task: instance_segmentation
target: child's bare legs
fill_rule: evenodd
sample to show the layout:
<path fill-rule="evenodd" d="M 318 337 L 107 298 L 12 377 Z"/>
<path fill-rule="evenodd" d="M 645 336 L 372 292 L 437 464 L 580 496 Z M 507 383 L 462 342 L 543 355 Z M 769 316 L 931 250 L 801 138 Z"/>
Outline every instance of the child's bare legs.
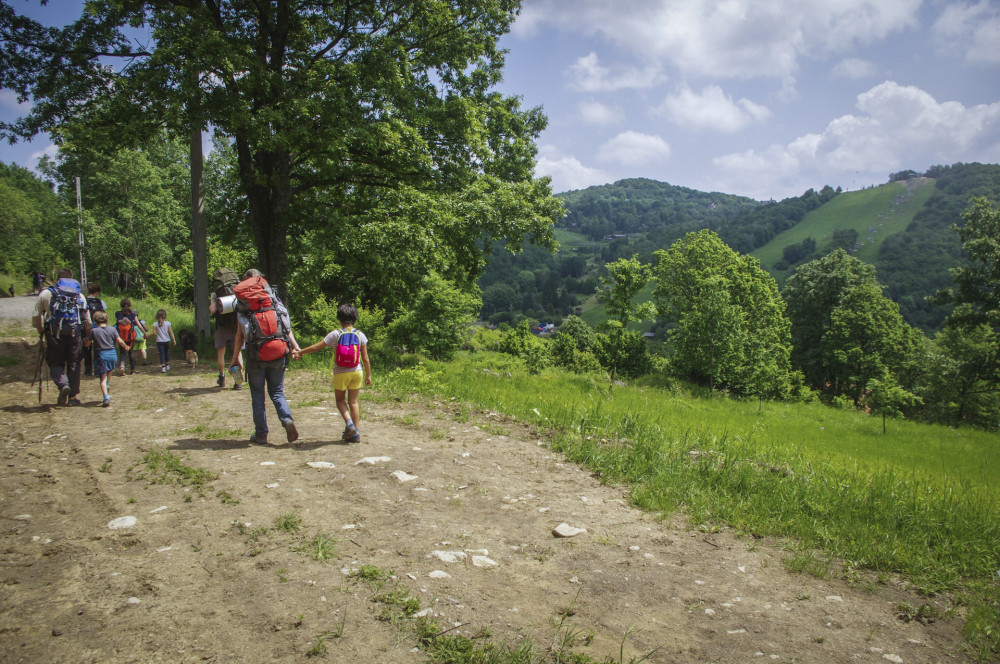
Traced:
<path fill-rule="evenodd" d="M 360 389 L 353 389 L 341 390 L 335 389 L 335 396 L 337 407 L 343 418 L 346 425 L 344 435 L 344 439 L 350 442 L 356 442 L 361 440 L 357 430 L 357 426 L 360 421 L 360 412 L 358 400 Z"/>
<path fill-rule="evenodd" d="M 108 397 L 109 393 L 110 381 L 110 372 L 106 372 L 101 374 L 100 375 L 100 386 L 103 397 Z"/>

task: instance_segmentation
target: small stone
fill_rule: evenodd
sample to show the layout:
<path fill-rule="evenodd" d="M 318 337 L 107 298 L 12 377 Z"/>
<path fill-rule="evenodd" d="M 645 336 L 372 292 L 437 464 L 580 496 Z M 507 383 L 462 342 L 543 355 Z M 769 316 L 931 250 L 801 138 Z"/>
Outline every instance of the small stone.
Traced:
<path fill-rule="evenodd" d="M 887 654 L 889 653 L 883 655 L 883 658 L 887 660 L 896 664 L 902 664 L 903 660 L 900 656 L 893 654 Z"/>
<path fill-rule="evenodd" d="M 137 605 L 141 603 L 140 599 L 136 597 L 130 597 L 126 602 L 130 605 Z"/>
<path fill-rule="evenodd" d="M 63 634 L 62 630 L 61 630 L 54 628 L 51 632 L 52 636 L 57 637 L 62 635 Z"/>
<path fill-rule="evenodd" d="M 451 578 L 450 574 L 444 571 L 440 570 L 434 570 L 428 574 L 428 577 L 435 579 L 444 579 Z"/>
<path fill-rule="evenodd" d="M 633 545 L 629 547 L 629 550 L 633 552 L 638 552 L 640 549 L 640 547 L 635 545 Z"/>
<path fill-rule="evenodd" d="M 32 515 L 28 514 L 21 514 L 23 515 L 18 515 L 12 518 L 15 520 L 24 521 L 29 521 L 32 517 Z"/>
<path fill-rule="evenodd" d="M 275 462 L 271 461 L 265 461 L 260 463 L 261 466 L 271 466 L 275 465 Z"/>
<path fill-rule="evenodd" d="M 496 567 L 498 563 L 486 556 L 478 555 L 472 556 L 472 563 L 474 567 L 481 568 L 489 568 Z"/>
<path fill-rule="evenodd" d="M 842 597 L 835 595 L 831 595 L 826 597 L 827 601 L 842 602 L 844 601 Z"/>
<path fill-rule="evenodd" d="M 580 534 L 588 533 L 586 529 L 573 527 L 565 523 L 561 523 L 557 527 L 553 529 L 552 534 L 557 537 L 564 538 L 574 537 Z"/>
<path fill-rule="evenodd" d="M 353 465 L 362 465 L 360 464 L 374 465 L 380 463 L 386 463 L 391 461 L 391 457 L 385 456 L 380 456 L 376 457 L 366 457 L 359 460 Z"/>
<path fill-rule="evenodd" d="M 430 616 L 433 612 L 432 609 L 428 607 L 414 614 L 414 617 L 418 618 Z M 415 647 L 414 652 L 419 652 L 419 649 Z"/>
<path fill-rule="evenodd" d="M 312 468 L 325 469 L 331 469 L 336 467 L 333 463 L 324 461 L 316 461 L 314 462 L 307 462 L 306 465 Z"/>
<path fill-rule="evenodd" d="M 344 524 L 346 525 L 342 526 L 342 530 L 351 530 L 356 529 L 356 524 Z"/>
<path fill-rule="evenodd" d="M 550 508 L 548 507 L 543 507 L 538 509 L 539 513 L 546 513 L 550 511 Z"/>
<path fill-rule="evenodd" d="M 569 583 L 576 584 L 578 584 L 580 582 L 577 576 L 574 576 L 569 579 Z"/>
<path fill-rule="evenodd" d="M 107 524 L 109 529 L 119 529 L 132 527 L 136 525 L 137 521 L 136 517 L 132 516 L 125 516 L 114 519 Z"/>
<path fill-rule="evenodd" d="M 430 555 L 446 563 L 454 563 L 466 559 L 467 555 L 461 551 L 455 551 L 451 552 L 447 551 L 433 551 Z"/>
<path fill-rule="evenodd" d="M 409 474 L 401 470 L 398 470 L 391 473 L 399 482 L 403 483 L 407 482 L 412 481 L 418 478 L 417 476 Z"/>
<path fill-rule="evenodd" d="M 172 550 L 171 546 L 161 548 L 157 549 L 157 552 L 160 553 L 166 552 Z"/>
<path fill-rule="evenodd" d="M 163 511 L 168 509 L 168 506 L 161 506 L 159 507 L 154 509 L 149 512 L 151 514 L 155 514 Z"/>
<path fill-rule="evenodd" d="M 281 484 L 277 483 L 270 483 L 265 485 L 266 488 L 274 489 L 275 488 L 279 488 Z"/>
<path fill-rule="evenodd" d="M 706 615 L 715 615 L 715 611 L 712 609 L 710 608 L 706 608 L 704 612 Z"/>

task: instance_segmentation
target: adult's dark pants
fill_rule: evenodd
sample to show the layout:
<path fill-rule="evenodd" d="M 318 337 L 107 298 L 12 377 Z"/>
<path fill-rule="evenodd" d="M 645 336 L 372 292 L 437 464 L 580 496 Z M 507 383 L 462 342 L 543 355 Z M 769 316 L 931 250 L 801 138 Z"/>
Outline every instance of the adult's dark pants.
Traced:
<path fill-rule="evenodd" d="M 83 371 L 84 375 L 91 375 L 93 372 L 94 357 L 98 352 L 95 345 L 93 344 L 88 347 L 83 347 L 82 351 Z"/>
<path fill-rule="evenodd" d="M 70 389 L 69 397 L 72 398 L 79 394 L 81 373 L 80 361 L 82 348 L 82 337 L 79 333 L 67 336 L 54 337 L 47 331 L 46 336 L 46 359 L 52 380 L 60 390 L 67 385 Z"/>

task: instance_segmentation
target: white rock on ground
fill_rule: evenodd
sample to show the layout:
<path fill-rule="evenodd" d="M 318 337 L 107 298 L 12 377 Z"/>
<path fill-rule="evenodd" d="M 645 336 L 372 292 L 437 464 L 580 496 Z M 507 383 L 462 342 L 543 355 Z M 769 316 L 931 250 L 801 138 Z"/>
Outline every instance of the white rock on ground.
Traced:
<path fill-rule="evenodd" d="M 376 457 L 366 457 L 359 460 L 353 465 L 362 465 L 360 464 L 374 465 L 378 463 L 386 463 L 392 460 L 391 458 L 386 456 L 380 456 Z"/>
<path fill-rule="evenodd" d="M 399 482 L 403 483 L 411 481 L 419 478 L 415 475 L 411 475 L 401 470 L 396 470 L 392 474 Z"/>
<path fill-rule="evenodd" d="M 552 534 L 557 537 L 564 538 L 574 537 L 588 532 L 585 528 L 578 528 L 570 526 L 566 523 L 562 523 L 552 530 Z"/>
<path fill-rule="evenodd" d="M 490 568 L 495 567 L 499 564 L 497 562 L 485 556 L 477 555 L 472 557 L 472 563 L 474 567 L 481 568 Z"/>
<path fill-rule="evenodd" d="M 335 468 L 335 466 L 332 462 L 320 461 L 316 461 L 314 462 L 307 462 L 307 466 L 320 469 L 325 468 Z"/>
<path fill-rule="evenodd" d="M 440 570 L 434 570 L 429 573 L 428 577 L 435 579 L 444 579 L 451 578 L 450 574 L 444 571 Z"/>
<path fill-rule="evenodd" d="M 465 552 L 459 551 L 433 551 L 430 555 L 446 563 L 454 563 L 466 559 L 467 555 Z"/>
<path fill-rule="evenodd" d="M 109 529 L 119 529 L 132 527 L 136 525 L 137 521 L 136 517 L 132 516 L 122 516 L 111 521 L 107 524 Z"/>

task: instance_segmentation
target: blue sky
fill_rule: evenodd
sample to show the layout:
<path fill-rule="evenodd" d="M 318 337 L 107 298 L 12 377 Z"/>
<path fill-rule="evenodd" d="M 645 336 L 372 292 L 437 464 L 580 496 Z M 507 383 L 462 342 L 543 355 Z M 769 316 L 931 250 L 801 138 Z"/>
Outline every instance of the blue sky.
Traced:
<path fill-rule="evenodd" d="M 549 118 L 549 128 L 540 136 L 537 174 L 551 176 L 556 193 L 631 177 L 647 177 L 697 189 L 779 199 L 827 184 L 852 189 L 885 182 L 892 172 L 960 161 L 1000 162 L 1000 0 L 526 0 L 511 33 L 502 40 L 509 51 L 503 92 L 523 97 L 524 106 L 542 106 Z M 0 146 L 0 160 L 32 166 L 41 154 L 54 148 L 42 135 L 30 143 Z M 66 6 L 79 6 L 78 0 L 55 0 L 39 10 L 37 1 L 10 0 L 14 7 L 55 21 L 71 18 Z M 0 117 L 15 118 L 19 110 L 11 91 L 0 91 Z"/>
<path fill-rule="evenodd" d="M 538 173 L 551 176 L 557 192 L 634 177 L 647 177 L 701 190 L 779 199 L 828 184 L 853 189 L 885 182 L 892 172 L 960 161 L 1000 162 L 1000 0 L 938 2 L 927 0 L 528 0 L 504 45 L 509 51 L 504 92 L 521 95 L 526 106 L 543 106 L 550 124 L 540 138 Z"/>

